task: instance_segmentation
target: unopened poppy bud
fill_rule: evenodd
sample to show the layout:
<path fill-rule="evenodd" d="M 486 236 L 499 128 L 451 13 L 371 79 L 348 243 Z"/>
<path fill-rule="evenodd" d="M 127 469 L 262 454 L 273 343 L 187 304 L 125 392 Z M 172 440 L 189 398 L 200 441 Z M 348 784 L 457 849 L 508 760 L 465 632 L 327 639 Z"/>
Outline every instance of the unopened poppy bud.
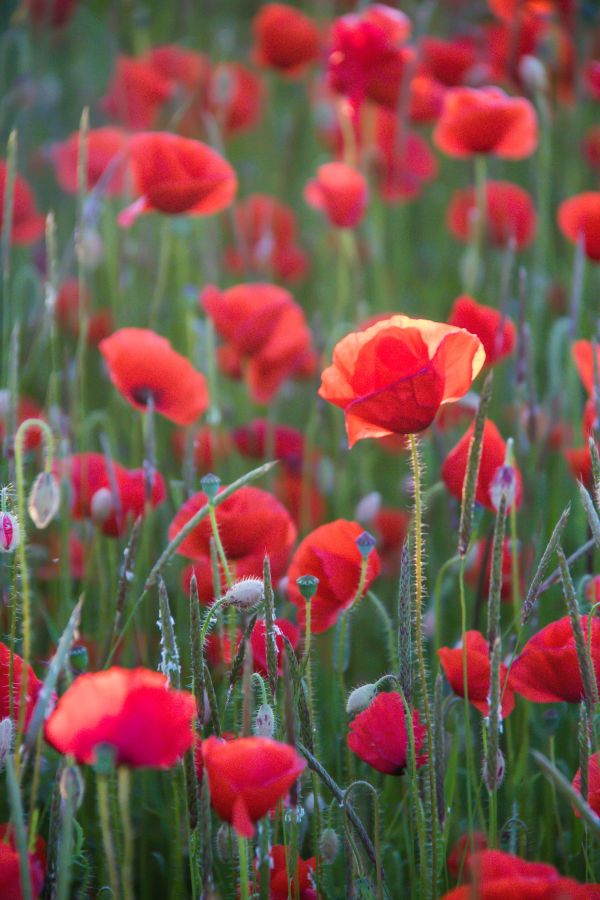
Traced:
<path fill-rule="evenodd" d="M 228 106 L 232 101 L 235 84 L 234 79 L 230 71 L 224 67 L 217 69 L 215 76 L 212 80 L 210 88 L 210 92 L 211 102 L 216 106 Z"/>
<path fill-rule="evenodd" d="M 489 489 L 490 498 L 496 512 L 499 508 L 502 496 L 506 497 L 506 509 L 508 510 L 514 504 L 516 492 L 516 474 L 513 466 L 504 464 L 497 469 Z"/>
<path fill-rule="evenodd" d="M 363 560 L 367 560 L 371 552 L 376 545 L 376 539 L 367 531 L 365 531 L 356 538 L 355 542 L 362 556 Z"/>
<path fill-rule="evenodd" d="M 376 685 L 372 684 L 366 684 L 357 688 L 351 692 L 348 698 L 345 711 L 349 714 L 354 714 L 367 708 L 377 693 Z"/>
<path fill-rule="evenodd" d="M 57 480 L 51 472 L 42 472 L 36 478 L 31 489 L 28 500 L 28 509 L 30 517 L 38 529 L 45 529 L 57 514 L 60 504 L 60 492 Z"/>
<path fill-rule="evenodd" d="M 275 722 L 273 710 L 268 704 L 262 704 L 258 709 L 256 714 L 254 732 L 258 737 L 273 738 L 275 727 Z"/>
<path fill-rule="evenodd" d="M 528 90 L 533 94 L 546 92 L 548 89 L 548 79 L 546 70 L 542 62 L 536 57 L 529 54 L 524 54 L 519 61 L 518 69 L 520 78 Z"/>
<path fill-rule="evenodd" d="M 496 791 L 501 785 L 504 779 L 505 773 L 505 761 L 504 756 L 501 750 L 498 750 L 496 760 L 496 772 L 490 774 L 488 770 L 488 765 L 487 758 L 484 759 L 482 771 L 484 782 L 490 792 Z"/>
<path fill-rule="evenodd" d="M 302 596 L 306 602 L 309 602 L 315 594 L 318 588 L 319 580 L 316 576 L 310 575 L 304 575 L 297 578 L 296 583 Z"/>
<path fill-rule="evenodd" d="M 230 825 L 224 823 L 219 828 L 216 835 L 216 843 L 217 855 L 222 862 L 234 862 L 237 858 L 237 838 L 235 833 Z"/>
<path fill-rule="evenodd" d="M 84 795 L 84 782 L 79 768 L 75 765 L 69 765 L 63 771 L 61 776 L 59 785 L 62 801 L 70 804 L 74 810 L 78 810 L 82 803 Z"/>
<path fill-rule="evenodd" d="M 355 518 L 358 522 L 365 523 L 371 523 L 375 519 L 381 508 L 382 499 L 381 494 L 377 491 L 372 491 L 363 497 L 358 503 L 355 509 Z"/>
<path fill-rule="evenodd" d="M 233 606 L 240 611 L 244 612 L 252 610 L 264 600 L 264 583 L 261 579 L 253 578 L 246 578 L 235 583 L 229 588 L 225 595 L 224 602 L 224 606 Z"/>
<path fill-rule="evenodd" d="M 12 552 L 19 546 L 19 526 L 16 517 L 7 512 L 0 512 L 0 552 Z"/>
<path fill-rule="evenodd" d="M 92 496 L 90 505 L 91 517 L 95 524 L 101 525 L 107 520 L 114 510 L 113 496 L 111 491 L 108 487 L 103 487 L 96 491 Z"/>
<path fill-rule="evenodd" d="M 13 723 L 10 716 L 0 720 L 0 772 L 4 767 L 7 756 L 10 754 L 12 748 L 14 729 Z"/>
<path fill-rule="evenodd" d="M 89 664 L 89 655 L 86 647 L 82 645 L 77 645 L 71 648 L 69 655 L 70 668 L 76 673 L 79 674 L 86 672 Z"/>
<path fill-rule="evenodd" d="M 216 496 L 221 483 L 221 480 L 216 474 L 209 473 L 202 477 L 200 482 L 201 488 L 206 495 L 210 504 L 212 504 Z"/>
<path fill-rule="evenodd" d="M 319 847 L 320 853 L 324 861 L 329 864 L 333 863 L 337 857 L 339 850 L 339 838 L 335 830 L 331 828 L 327 828 L 322 831 L 319 843 Z"/>

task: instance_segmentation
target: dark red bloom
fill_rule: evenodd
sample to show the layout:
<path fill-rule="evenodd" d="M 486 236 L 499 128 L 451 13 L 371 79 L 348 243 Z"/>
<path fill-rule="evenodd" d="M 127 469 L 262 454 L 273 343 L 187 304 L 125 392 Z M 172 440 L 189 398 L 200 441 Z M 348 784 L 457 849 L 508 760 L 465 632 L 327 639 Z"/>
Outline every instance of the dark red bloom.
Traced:
<path fill-rule="evenodd" d="M 87 342 L 92 345 L 97 345 L 114 330 L 114 321 L 112 311 L 107 308 L 91 311 L 91 298 L 85 286 L 81 295 L 79 280 L 74 278 L 65 280 L 61 285 L 56 299 L 55 310 L 55 316 L 60 329 L 74 337 L 78 337 L 80 328 L 80 306 L 82 305 L 88 317 Z M 83 296 L 83 304 L 80 303 L 80 295 Z"/>
<path fill-rule="evenodd" d="M 361 759 L 378 771 L 393 775 L 401 775 L 407 766 L 408 758 L 408 737 L 404 707 L 400 693 L 379 693 L 364 711 L 360 713 L 350 722 L 347 742 L 350 749 Z M 417 768 L 426 763 L 427 755 L 421 753 L 426 731 L 425 726 L 420 723 L 419 714 L 416 709 L 412 714 L 412 723 Z"/>
<path fill-rule="evenodd" d="M 600 896 L 600 885 L 588 884 L 583 885 L 571 879 L 562 877 L 554 867 L 543 863 L 526 861 L 516 856 L 497 850 L 482 850 L 468 856 L 465 868 L 471 882 L 454 889 L 444 895 L 442 900 L 470 900 L 475 896 L 480 900 L 505 900 L 509 898 L 516 900 L 597 900 Z"/>
<path fill-rule="evenodd" d="M 0 642 L 0 721 L 9 716 L 16 725 L 19 721 L 21 705 L 21 698 L 22 682 L 24 675 L 24 664 L 22 658 L 14 652 L 13 657 L 12 705 L 10 691 L 10 648 L 4 644 Z M 24 724 L 26 731 L 39 694 L 43 684 L 36 676 L 32 668 L 27 666 Z"/>
<path fill-rule="evenodd" d="M 593 483 L 592 461 L 589 447 L 587 445 L 581 448 L 569 448 L 564 450 L 564 455 L 572 475 L 577 481 L 581 481 L 588 490 L 592 489 Z"/>
<path fill-rule="evenodd" d="M 341 162 L 331 162 L 318 167 L 316 178 L 308 182 L 304 194 L 306 200 L 310 205 L 323 212 L 332 225 L 339 227 L 355 228 L 363 218 L 368 199 L 368 185 L 363 175 L 353 167 Z"/>
<path fill-rule="evenodd" d="M 33 194 L 27 182 L 17 173 L 14 180 L 11 238 L 11 242 L 16 245 L 24 245 L 33 243 L 44 234 L 45 224 L 45 218 L 38 212 Z M 7 164 L 5 160 L 0 159 L 0 233 L 4 228 L 3 218 L 7 177 Z"/>
<path fill-rule="evenodd" d="M 0 824 L 0 900 L 21 900 L 25 895 L 21 881 L 19 853 L 16 844 L 14 824 Z M 45 841 L 38 835 L 33 852 L 29 852 L 29 866 L 31 887 L 34 900 L 40 896 L 44 882 L 46 867 Z"/>
<path fill-rule="evenodd" d="M 192 745 L 194 736 L 192 726 L 196 711 L 195 699 L 191 693 L 169 689 L 168 679 L 163 674 L 142 668 L 130 670 L 119 667 L 112 667 L 103 671 L 79 676 L 60 699 L 45 727 L 45 739 L 61 753 L 73 755 L 78 763 L 95 764 L 97 747 L 102 744 L 110 744 L 115 752 L 115 764 L 136 767 L 168 768 L 174 765 Z"/>
<path fill-rule="evenodd" d="M 500 247 L 505 247 L 513 240 L 517 250 L 522 250 L 530 244 L 535 235 L 537 224 L 536 214 L 532 199 L 528 192 L 519 186 L 507 181 L 487 181 L 485 194 L 486 200 L 485 230 L 487 239 L 493 244 Z M 449 230 L 458 239 L 466 242 L 472 239 L 473 229 L 473 218 L 477 211 L 477 202 L 474 188 L 470 187 L 463 190 L 455 191 L 447 211 L 447 222 Z"/>
<path fill-rule="evenodd" d="M 112 383 L 132 406 L 145 412 L 151 397 L 156 411 L 170 420 L 180 425 L 190 425 L 208 408 L 208 395 L 205 377 L 196 371 L 188 360 L 173 349 L 169 341 L 150 330 L 137 328 L 122 328 L 100 342 L 99 348 L 106 361 Z"/>
<path fill-rule="evenodd" d="M 266 677 L 267 673 L 267 651 L 266 646 L 267 636 L 265 619 L 258 619 L 251 634 L 250 640 L 253 658 L 254 670 Z M 277 650 L 277 674 L 282 675 L 282 655 L 284 644 L 284 635 L 288 639 L 292 647 L 296 648 L 299 638 L 299 632 L 297 627 L 286 619 L 279 618 L 274 621 Z"/>
<path fill-rule="evenodd" d="M 208 58 L 204 54 L 173 44 L 156 46 L 150 50 L 144 59 L 155 71 L 161 78 L 173 83 L 186 92 L 192 95 L 201 89 L 209 77 L 210 65 Z"/>
<path fill-rule="evenodd" d="M 596 100 L 600 100 L 600 60 L 591 60 L 584 68 L 584 83 L 590 95 Z"/>
<path fill-rule="evenodd" d="M 588 258 L 594 262 L 600 262 L 600 192 L 594 192 L 590 191 L 576 195 L 564 201 L 558 208 L 557 219 L 560 230 L 567 239 L 576 244 L 582 239 L 584 252 Z"/>
<path fill-rule="evenodd" d="M 382 196 L 385 201 L 392 203 L 410 200 L 418 196 L 426 182 L 430 181 L 436 177 L 438 170 L 437 160 L 422 136 L 415 132 L 401 129 L 398 114 L 387 109 L 379 108 L 375 114 L 375 138 L 376 152 L 374 158 L 374 172 Z"/>
<path fill-rule="evenodd" d="M 263 112 L 264 89 L 263 84 L 257 74 L 239 62 L 222 62 L 212 68 L 204 100 L 206 108 L 215 118 L 219 126 L 226 135 L 233 135 L 252 129 L 258 122 Z"/>
<path fill-rule="evenodd" d="M 350 448 L 360 439 L 371 437 L 379 438 L 391 434 L 409 434 L 423 430 L 431 424 L 441 405 L 452 402 L 465 394 L 483 365 L 485 353 L 479 339 L 464 329 L 396 314 L 362 331 L 351 333 L 338 342 L 334 348 L 332 364 L 323 372 L 319 395 L 344 410 Z"/>
<path fill-rule="evenodd" d="M 185 138 L 166 132 L 146 132 L 132 136 L 130 140 L 130 155 L 133 174 L 139 198 L 131 207 L 121 213 L 119 223 L 127 228 L 140 213 L 153 210 L 168 214 L 210 215 L 223 210 L 231 204 L 237 189 L 237 178 L 231 165 L 217 152 L 202 142 Z"/>
<path fill-rule="evenodd" d="M 242 455 L 255 459 L 266 459 L 269 453 L 271 458 L 278 459 L 291 469 L 299 471 L 305 451 L 305 437 L 302 432 L 293 427 L 271 423 L 267 419 L 257 418 L 245 425 L 240 426 L 232 432 L 232 438 L 237 448 Z"/>
<path fill-rule="evenodd" d="M 255 737 L 240 738 L 226 742 L 210 736 L 202 745 L 204 768 L 208 781 L 212 805 L 221 819 L 232 824 L 238 834 L 243 837 L 252 837 L 255 833 L 254 824 L 275 807 L 278 802 L 284 798 L 294 782 L 304 770 L 306 764 L 293 747 L 267 738 Z"/>
<path fill-rule="evenodd" d="M 155 124 L 161 109 L 172 96 L 173 86 L 170 80 L 160 75 L 149 61 L 142 59 L 136 59 L 121 55 L 117 59 L 113 75 L 101 104 L 103 111 L 111 118 L 129 129 L 142 130 L 150 128 Z"/>
<path fill-rule="evenodd" d="M 317 895 L 314 883 L 316 864 L 315 857 L 305 860 L 298 856 L 296 864 L 297 868 L 298 883 L 297 890 L 291 869 L 288 874 L 287 862 L 288 848 L 283 845 L 274 845 L 270 851 L 270 879 L 269 894 L 270 900 L 288 900 L 288 896 L 297 897 L 301 900 L 317 900 Z M 256 878 L 259 879 L 259 869 L 256 865 Z"/>
<path fill-rule="evenodd" d="M 600 771 L 599 762 L 600 754 L 597 752 L 590 756 L 588 770 L 588 789 L 587 802 L 596 814 L 600 816 Z M 581 793 L 581 769 L 578 769 L 572 783 L 573 788 L 579 793 Z M 581 817 L 579 811 L 574 807 L 574 813 L 577 817 Z"/>
<path fill-rule="evenodd" d="M 592 126 L 585 133 L 582 144 L 582 152 L 583 156 L 587 162 L 596 173 L 600 172 L 600 126 Z"/>
<path fill-rule="evenodd" d="M 443 106 L 443 100 L 447 89 L 435 79 L 423 74 L 414 77 L 410 82 L 409 115 L 410 121 L 414 123 L 432 122 L 436 121 L 440 114 Z"/>
<path fill-rule="evenodd" d="M 476 42 L 470 36 L 458 36 L 450 40 L 429 36 L 425 36 L 421 43 L 421 54 L 420 65 L 421 69 L 442 84 L 448 87 L 454 87 L 463 84 L 471 71 L 479 61 L 479 55 Z"/>
<path fill-rule="evenodd" d="M 397 106 L 400 88 L 406 67 L 414 62 L 414 49 L 402 45 L 410 35 L 411 25 L 405 14 L 384 4 L 375 3 L 369 5 L 363 12 L 349 14 L 336 19 L 332 27 L 328 69 L 329 84 L 334 92 L 348 97 L 355 108 L 368 99 L 393 109 Z"/>
<path fill-rule="evenodd" d="M 255 487 L 242 487 L 217 506 L 215 511 L 221 539 L 228 561 L 234 570 L 236 579 L 248 576 L 262 577 L 264 555 L 269 554 L 273 579 L 275 582 L 284 574 L 297 533 L 290 515 L 280 502 L 267 492 Z M 212 534 L 209 518 L 205 517 L 182 542 L 177 551 L 180 555 L 205 563 L 210 560 L 210 545 Z M 178 511 L 169 528 L 169 540 L 173 539 L 194 514 L 207 503 L 207 497 L 202 491 L 191 497 Z M 205 570 L 206 574 L 210 576 L 210 569 Z M 198 570 L 197 579 L 202 576 Z"/>
<path fill-rule="evenodd" d="M 202 426 L 192 431 L 191 435 L 184 429 L 175 430 L 172 439 L 172 447 L 178 461 L 183 462 L 186 457 L 186 450 L 189 445 L 187 441 L 191 441 L 191 451 L 195 467 L 202 474 L 213 471 L 217 471 L 219 465 L 231 452 L 233 448 L 232 442 L 228 433 L 222 430 L 216 430 L 210 426 Z"/>
<path fill-rule="evenodd" d="M 104 455 L 96 453 L 84 453 L 65 458 L 56 467 L 58 473 L 69 482 L 71 499 L 70 512 L 74 519 L 92 519 L 101 529 L 105 535 L 116 537 L 122 535 L 135 518 L 145 513 L 147 500 L 146 472 L 142 469 L 129 470 L 114 461 L 109 461 Z M 153 508 L 165 500 L 166 492 L 164 480 L 157 470 L 152 474 L 150 504 Z"/>
<path fill-rule="evenodd" d="M 200 303 L 214 322 L 218 334 L 227 341 L 226 348 L 240 360 L 240 368 L 245 364 L 245 378 L 251 395 L 259 402 L 266 403 L 270 401 L 287 378 L 309 375 L 314 371 L 316 360 L 312 346 L 312 337 L 303 311 L 288 291 L 275 285 L 262 283 L 239 284 L 224 291 L 212 286 L 207 287 L 201 292 Z"/>
<path fill-rule="evenodd" d="M 334 625 L 338 618 L 355 600 L 360 578 L 362 558 L 355 541 L 363 531 L 358 523 L 339 519 L 319 527 L 306 536 L 295 552 L 288 571 L 288 595 L 291 602 L 298 607 L 298 618 L 304 628 L 306 603 L 296 584 L 296 579 L 308 573 L 320 579 L 317 591 L 311 601 L 311 629 L 314 634 L 325 631 Z M 363 590 L 363 596 L 380 572 L 380 561 L 377 553 L 374 549 L 369 556 L 366 581 Z"/>
<path fill-rule="evenodd" d="M 318 27 L 312 20 L 297 9 L 282 3 L 267 3 L 261 6 L 252 23 L 252 27 L 255 40 L 254 59 L 261 65 L 279 70 L 283 73 L 292 76 L 300 73 L 312 62 L 318 59 L 320 52 L 320 35 Z"/>
<path fill-rule="evenodd" d="M 237 204 L 234 213 L 238 238 L 238 245 L 227 248 L 226 263 L 234 273 L 239 274 L 249 271 L 261 276 L 268 277 L 272 275 L 284 281 L 291 281 L 304 275 L 308 267 L 308 258 L 302 249 L 296 244 L 297 230 L 295 215 L 293 210 L 274 198 L 264 194 L 254 194 Z"/>
<path fill-rule="evenodd" d="M 523 97 L 510 97 L 497 87 L 478 88 L 458 87 L 447 90 L 442 111 L 433 135 L 434 142 L 439 149 L 452 156 L 469 157 L 478 154 L 492 154 L 505 159 L 521 159 L 532 154 L 537 144 L 537 119 L 534 106 Z"/>
<path fill-rule="evenodd" d="M 505 463 L 506 445 L 496 426 L 490 419 L 486 419 L 484 427 L 481 458 L 475 496 L 476 502 L 493 511 L 497 508 L 492 497 L 492 488 L 497 471 Z M 442 466 L 441 475 L 450 493 L 460 501 L 462 497 L 463 485 L 466 473 L 469 448 L 474 431 L 474 423 L 468 430 L 453 449 L 448 454 Z M 521 502 L 522 482 L 519 470 L 514 466 L 516 482 L 515 500 L 518 508 Z"/>
<path fill-rule="evenodd" d="M 67 24 L 75 11 L 78 0 L 25 0 L 24 5 L 34 25 L 40 27 L 47 27 L 60 28 Z M 2 900 L 7 900 L 3 896 Z"/>
<path fill-rule="evenodd" d="M 573 631 L 569 617 L 566 616 L 544 627 L 528 641 L 519 655 L 513 662 L 510 673 L 510 685 L 517 692 L 533 702 L 541 703 L 562 701 L 572 703 L 580 702 L 584 696 Z M 593 617 L 589 642 L 591 657 L 596 679 L 600 678 L 600 619 Z M 588 618 L 584 616 L 580 619 L 586 642 L 588 644 Z"/>
<path fill-rule="evenodd" d="M 126 191 L 129 162 L 128 157 L 128 135 L 120 129 L 108 126 L 91 130 L 88 133 L 86 143 L 87 171 L 87 189 L 91 190 L 101 184 L 101 192 L 107 196 L 120 196 Z M 51 154 L 57 180 L 61 188 L 71 194 L 77 194 L 79 189 L 78 176 L 80 133 L 75 131 L 68 139 L 53 146 Z"/>
<path fill-rule="evenodd" d="M 469 702 L 485 716 L 489 715 L 490 667 L 489 643 L 479 631 L 474 630 L 465 632 L 466 644 L 467 690 Z M 462 645 L 454 648 L 443 647 L 437 650 L 441 665 L 452 689 L 457 696 L 464 697 L 463 656 Z M 500 677 L 502 704 L 502 715 L 504 719 L 513 711 L 515 703 L 513 690 L 507 683 L 508 667 L 502 662 L 500 669 Z"/>
<path fill-rule="evenodd" d="M 465 329 L 479 338 L 486 352 L 485 367 L 492 366 L 513 352 L 516 341 L 516 328 L 512 321 L 494 308 L 480 304 L 468 295 L 462 295 L 455 300 L 448 323 Z"/>
<path fill-rule="evenodd" d="M 447 866 L 449 874 L 457 880 L 465 869 L 467 861 L 471 854 L 487 848 L 487 838 L 484 832 L 473 831 L 472 835 L 466 834 L 462 835 L 455 843 L 449 852 L 447 858 Z"/>

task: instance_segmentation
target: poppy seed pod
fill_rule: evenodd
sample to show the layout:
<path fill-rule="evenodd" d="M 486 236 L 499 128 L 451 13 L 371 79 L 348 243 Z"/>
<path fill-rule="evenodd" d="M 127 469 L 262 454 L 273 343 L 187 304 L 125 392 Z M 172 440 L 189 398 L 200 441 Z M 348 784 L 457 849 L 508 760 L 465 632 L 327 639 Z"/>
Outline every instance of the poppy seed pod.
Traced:
<path fill-rule="evenodd" d="M 60 492 L 57 480 L 52 472 L 42 472 L 36 478 L 31 489 L 28 500 L 28 510 L 31 518 L 38 529 L 43 529 L 47 527 L 57 514 L 60 504 Z"/>
<path fill-rule="evenodd" d="M 7 512 L 0 512 L 0 552 L 12 552 L 18 548 L 20 537 L 20 532 L 18 522 L 16 517 Z"/>

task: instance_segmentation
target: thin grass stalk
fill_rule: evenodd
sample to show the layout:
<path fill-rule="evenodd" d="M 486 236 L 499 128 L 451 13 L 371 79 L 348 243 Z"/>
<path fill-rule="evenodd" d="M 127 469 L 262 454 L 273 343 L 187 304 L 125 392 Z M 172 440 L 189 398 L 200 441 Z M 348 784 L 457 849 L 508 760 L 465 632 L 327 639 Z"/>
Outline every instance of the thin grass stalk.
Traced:
<path fill-rule="evenodd" d="M 553 531 L 551 536 L 539 562 L 536 571 L 532 580 L 523 605 L 521 616 L 521 624 L 526 624 L 533 610 L 537 598 L 542 591 L 542 580 L 548 565 L 558 546 L 567 521 L 569 517 L 571 507 L 569 503 L 563 512 Z"/>
<path fill-rule="evenodd" d="M 398 644 L 399 670 L 398 679 L 404 696 L 410 705 L 413 700 L 413 632 L 415 613 L 415 609 L 413 601 L 410 568 L 410 552 L 408 542 L 406 540 L 402 549 L 398 597 Z"/>
<path fill-rule="evenodd" d="M 470 543 L 475 496 L 483 446 L 483 433 L 492 394 L 493 375 L 491 371 L 486 378 L 483 386 L 475 419 L 473 435 L 469 445 L 466 470 L 463 485 L 459 528 L 458 553 L 460 557 L 465 557 Z"/>
<path fill-rule="evenodd" d="M 5 761 L 8 798 L 11 812 L 11 818 L 15 831 L 15 837 L 19 858 L 19 865 L 20 877 L 23 900 L 33 900 L 27 836 L 22 800 L 14 757 L 8 754 Z"/>
<path fill-rule="evenodd" d="M 557 554 L 563 587 L 563 593 L 572 627 L 579 668 L 583 687 L 585 702 L 589 717 L 593 714 L 595 705 L 599 703 L 598 688 L 593 667 L 586 643 L 579 612 L 576 594 L 569 570 L 569 565 L 561 546 L 557 547 Z M 587 627 L 591 630 L 591 624 L 588 619 Z"/>

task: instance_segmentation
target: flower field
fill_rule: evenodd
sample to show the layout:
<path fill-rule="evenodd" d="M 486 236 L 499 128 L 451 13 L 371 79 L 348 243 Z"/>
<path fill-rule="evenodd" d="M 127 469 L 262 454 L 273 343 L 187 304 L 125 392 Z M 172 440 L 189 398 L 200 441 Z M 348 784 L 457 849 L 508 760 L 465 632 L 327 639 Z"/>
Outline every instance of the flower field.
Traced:
<path fill-rule="evenodd" d="M 291 3 L 131 0 L 5 0 L 0 21 L 0 899 L 323 900 L 586 900 L 600 895 L 600 9 L 592 0 L 406 0 L 396 3 L 308 0 Z"/>

